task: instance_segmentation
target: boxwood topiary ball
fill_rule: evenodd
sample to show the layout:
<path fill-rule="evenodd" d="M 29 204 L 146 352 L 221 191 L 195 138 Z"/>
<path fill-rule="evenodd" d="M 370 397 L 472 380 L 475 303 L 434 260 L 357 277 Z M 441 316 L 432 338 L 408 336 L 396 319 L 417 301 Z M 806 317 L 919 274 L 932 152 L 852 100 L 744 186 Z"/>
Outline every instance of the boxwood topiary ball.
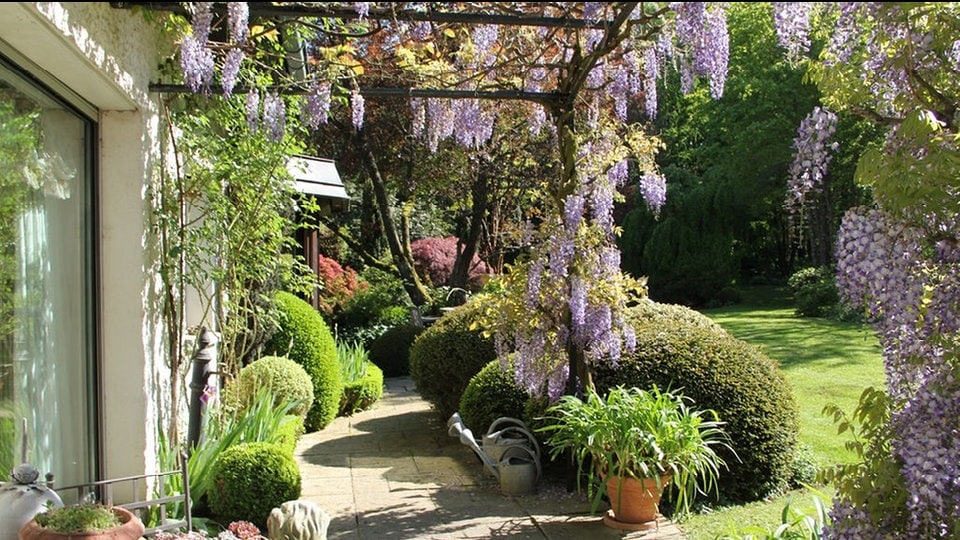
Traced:
<path fill-rule="evenodd" d="M 305 418 L 311 408 L 314 400 L 312 380 L 304 368 L 296 362 L 286 357 L 270 356 L 263 356 L 240 370 L 238 378 L 226 387 L 224 399 L 227 404 L 243 410 L 250 406 L 260 388 L 269 388 L 274 398 L 274 404 L 279 405 L 286 402 L 300 402 L 290 412 Z"/>
<path fill-rule="evenodd" d="M 485 433 L 494 421 L 502 417 L 509 417 L 523 420 L 528 394 L 516 385 L 511 361 L 508 369 L 504 369 L 499 359 L 490 362 L 470 380 L 460 400 L 459 413 L 463 424 L 477 434 Z"/>
<path fill-rule="evenodd" d="M 208 498 L 211 512 L 222 524 L 245 519 L 265 531 L 269 511 L 285 502 L 299 498 L 301 491 L 301 475 L 293 455 L 274 444 L 262 442 L 238 443 L 228 448 L 217 457 L 212 466 Z"/>

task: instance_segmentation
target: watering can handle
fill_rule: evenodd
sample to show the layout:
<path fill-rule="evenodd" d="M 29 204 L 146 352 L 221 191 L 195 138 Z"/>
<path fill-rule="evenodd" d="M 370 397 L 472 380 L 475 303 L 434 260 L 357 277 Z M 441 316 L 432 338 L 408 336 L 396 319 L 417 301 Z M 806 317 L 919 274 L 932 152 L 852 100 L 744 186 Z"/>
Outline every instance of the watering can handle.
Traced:
<path fill-rule="evenodd" d="M 508 426 L 500 431 L 501 434 L 510 433 L 517 433 L 527 438 L 538 460 L 540 459 L 540 449 L 537 440 L 531 432 L 525 429 L 515 426 Z"/>
<path fill-rule="evenodd" d="M 504 461 L 510 457 L 516 457 L 511 454 L 514 454 L 520 453 L 520 457 L 531 458 L 534 462 L 536 466 L 537 474 L 536 478 L 538 482 L 542 475 L 542 469 L 539 456 L 539 453 L 536 453 L 531 449 L 525 446 L 516 445 L 518 446 L 512 446 L 504 450 L 497 463 L 497 467 L 501 468 Z"/>
<path fill-rule="evenodd" d="M 518 419 L 510 417 L 500 417 L 493 422 L 490 426 L 487 433 L 491 434 L 495 432 L 497 427 L 501 424 L 514 424 L 518 427 L 522 429 L 527 429 L 526 424 L 522 421 Z"/>

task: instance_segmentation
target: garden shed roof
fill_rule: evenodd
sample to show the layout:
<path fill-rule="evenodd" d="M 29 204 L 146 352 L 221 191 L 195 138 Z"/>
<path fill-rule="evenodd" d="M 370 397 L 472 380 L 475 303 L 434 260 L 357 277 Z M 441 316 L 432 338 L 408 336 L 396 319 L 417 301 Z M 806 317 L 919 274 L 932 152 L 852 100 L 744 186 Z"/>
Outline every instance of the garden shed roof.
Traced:
<path fill-rule="evenodd" d="M 294 179 L 297 190 L 301 193 L 308 194 L 324 198 L 348 200 L 350 198 L 345 189 L 334 161 L 322 158 L 298 155 L 290 158 L 287 163 L 287 169 Z"/>

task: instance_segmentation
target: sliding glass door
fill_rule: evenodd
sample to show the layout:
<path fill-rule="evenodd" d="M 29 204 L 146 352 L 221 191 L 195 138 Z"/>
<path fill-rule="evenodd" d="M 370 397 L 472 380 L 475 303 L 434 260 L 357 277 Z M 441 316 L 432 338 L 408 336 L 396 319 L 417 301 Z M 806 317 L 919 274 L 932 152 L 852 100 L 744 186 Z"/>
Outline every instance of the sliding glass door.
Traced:
<path fill-rule="evenodd" d="M 92 174 L 93 123 L 36 83 L 31 78 L 0 58 L 0 479 L 6 480 L 10 468 L 21 460 L 21 424 L 25 422 L 28 432 L 27 461 L 46 473 L 53 473 L 60 485 L 91 479 L 95 453 L 96 362 L 94 352 Z"/>

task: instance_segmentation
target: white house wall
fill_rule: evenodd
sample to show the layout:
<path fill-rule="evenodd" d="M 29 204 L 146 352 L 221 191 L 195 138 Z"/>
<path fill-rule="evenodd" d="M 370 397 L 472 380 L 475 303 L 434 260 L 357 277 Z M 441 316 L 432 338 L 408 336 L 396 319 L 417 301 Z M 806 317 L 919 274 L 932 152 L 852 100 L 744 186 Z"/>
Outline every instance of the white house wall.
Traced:
<path fill-rule="evenodd" d="M 160 129 L 156 96 L 149 94 L 149 83 L 155 79 L 158 60 L 158 33 L 138 12 L 111 8 L 108 3 L 0 3 L 0 39 L 32 63 L 40 76 L 60 82 L 84 101 L 99 122 L 98 163 L 99 198 L 98 215 L 100 286 L 98 293 L 102 372 L 101 425 L 103 477 L 116 477 L 153 471 L 158 447 L 157 425 L 169 392 L 166 371 L 164 333 L 157 308 L 160 288 L 157 281 L 154 241 L 149 230 L 149 189 L 158 162 Z"/>

